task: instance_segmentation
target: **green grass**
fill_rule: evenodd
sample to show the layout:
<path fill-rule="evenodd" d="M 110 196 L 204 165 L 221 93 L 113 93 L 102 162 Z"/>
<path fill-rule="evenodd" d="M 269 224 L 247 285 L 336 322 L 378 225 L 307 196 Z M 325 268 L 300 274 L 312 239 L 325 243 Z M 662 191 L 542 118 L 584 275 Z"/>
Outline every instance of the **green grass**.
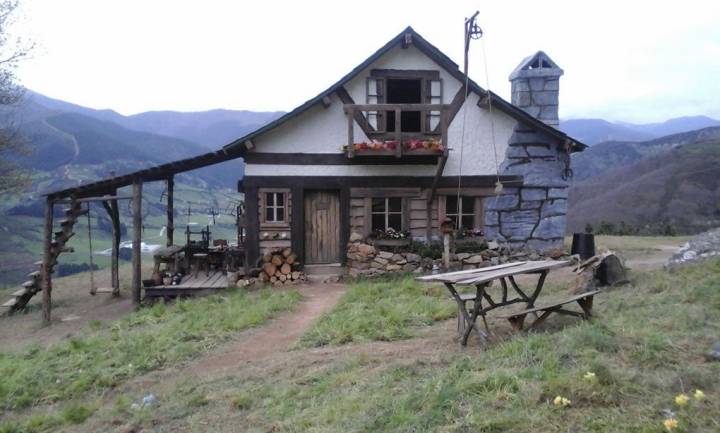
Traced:
<path fill-rule="evenodd" d="M 419 283 L 409 276 L 391 278 L 379 282 L 375 280 L 363 280 L 353 283 L 333 311 L 325 315 L 304 335 L 299 343 L 299 347 L 307 347 L 344 344 L 356 341 L 391 341 L 412 338 L 416 327 L 430 324 L 455 316 L 454 304 L 449 298 L 446 289 L 439 287 L 431 287 Z"/>
<path fill-rule="evenodd" d="M 149 426 L 164 426 L 157 431 L 234 431 L 219 420 L 231 420 L 245 431 L 320 432 L 576 432 L 663 432 L 664 409 L 675 411 L 680 432 L 720 432 L 720 363 L 705 361 L 703 356 L 720 337 L 720 259 L 670 273 L 636 274 L 634 285 L 607 291 L 596 300 L 596 319 L 589 323 L 556 318 L 548 331 L 515 336 L 482 352 L 463 350 L 419 356 L 408 353 L 392 359 L 374 354 L 352 355 L 335 360 L 319 361 L 297 368 L 276 368 L 264 375 L 255 374 L 190 384 L 187 392 L 172 391 L 177 395 L 144 422 Z M 359 304 L 383 299 L 379 294 L 398 295 L 398 304 L 405 304 L 404 295 L 426 296 L 407 279 L 392 283 L 361 283 L 354 286 L 331 317 L 356 310 Z M 383 337 L 368 324 L 377 318 L 374 306 L 367 306 L 373 320 L 352 320 L 353 339 Z M 692 400 L 687 407 L 678 407 L 673 400 L 681 391 L 690 394 L 700 388 L 708 395 L 705 401 Z M 559 395 L 572 401 L 568 407 L 554 406 L 553 399 Z M 200 395 L 203 407 L 201 412 L 186 409 Z M 314 336 L 328 325 L 322 322 L 309 335 Z M 584 377 L 590 371 L 596 375 L 591 380 Z"/>
<path fill-rule="evenodd" d="M 263 290 L 253 293 L 237 290 L 225 295 L 219 295 L 169 304 L 159 303 L 131 314 L 124 319 L 105 328 L 95 325 L 99 329 L 81 337 L 75 337 L 46 349 L 35 347 L 23 353 L 0 353 L 0 407 L 6 411 L 40 404 L 87 397 L 105 389 L 112 388 L 131 377 L 188 359 L 211 349 L 237 331 L 261 324 L 277 312 L 289 309 L 300 299 L 297 291 L 277 291 Z M 79 407 L 61 416 L 65 420 L 70 422 L 79 421 L 86 412 Z"/>

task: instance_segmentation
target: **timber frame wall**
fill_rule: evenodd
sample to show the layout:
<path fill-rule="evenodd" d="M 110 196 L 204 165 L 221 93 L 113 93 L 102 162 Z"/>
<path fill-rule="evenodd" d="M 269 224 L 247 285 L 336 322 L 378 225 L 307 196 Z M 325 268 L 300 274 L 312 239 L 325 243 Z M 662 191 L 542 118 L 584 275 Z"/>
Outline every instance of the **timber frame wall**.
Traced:
<path fill-rule="evenodd" d="M 382 176 L 362 177 L 246 176 L 239 184 L 239 191 L 245 193 L 246 216 L 246 266 L 253 266 L 259 257 L 263 248 L 271 246 L 259 236 L 268 228 L 261 223 L 262 202 L 261 192 L 282 191 L 289 191 L 288 203 L 293 203 L 292 209 L 288 209 L 291 248 L 298 257 L 301 263 L 305 263 L 304 198 L 306 190 L 335 190 L 339 192 L 340 208 L 340 244 L 343 251 L 349 240 L 351 231 L 355 230 L 364 235 L 369 233 L 367 227 L 360 227 L 358 217 L 365 217 L 367 211 L 366 198 L 374 196 L 404 196 L 404 226 L 411 230 L 414 236 L 424 236 L 437 226 L 438 216 L 443 213 L 444 203 L 439 200 L 437 194 L 432 200 L 430 219 L 430 227 L 427 222 L 427 206 L 420 202 L 427 202 L 435 179 L 431 177 L 390 177 Z M 497 176 L 467 176 L 462 178 L 463 194 L 477 196 L 492 195 L 492 188 L 497 180 Z M 442 177 L 437 184 L 437 192 L 441 196 L 450 194 L 457 187 L 458 177 Z M 514 176 L 501 176 L 500 180 L 507 186 L 521 184 L 522 178 Z M 346 260 L 343 253 L 341 264 Z"/>

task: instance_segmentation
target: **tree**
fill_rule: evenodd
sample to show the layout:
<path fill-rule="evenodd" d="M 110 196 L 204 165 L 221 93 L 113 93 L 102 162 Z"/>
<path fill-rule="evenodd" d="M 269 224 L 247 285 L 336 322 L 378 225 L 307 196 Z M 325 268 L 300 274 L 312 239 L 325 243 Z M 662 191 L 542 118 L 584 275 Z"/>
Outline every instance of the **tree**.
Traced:
<path fill-rule="evenodd" d="M 0 194 L 16 191 L 27 185 L 29 181 L 29 174 L 16 163 L 18 157 L 28 152 L 27 146 L 21 138 L 13 121 L 13 115 L 24 94 L 24 88 L 18 83 L 15 72 L 19 62 L 27 57 L 32 50 L 33 45 L 16 36 L 11 35 L 10 29 L 15 22 L 18 5 L 18 0 L 0 0 L 0 113 L 2 117 L 0 125 Z"/>

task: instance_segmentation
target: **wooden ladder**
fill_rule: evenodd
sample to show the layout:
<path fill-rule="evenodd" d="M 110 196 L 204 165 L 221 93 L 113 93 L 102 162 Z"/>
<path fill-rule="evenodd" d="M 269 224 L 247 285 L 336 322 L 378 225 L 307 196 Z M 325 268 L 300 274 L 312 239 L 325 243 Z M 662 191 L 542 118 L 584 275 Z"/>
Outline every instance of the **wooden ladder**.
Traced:
<path fill-rule="evenodd" d="M 65 218 L 58 221 L 60 226 L 60 230 L 54 232 L 53 242 L 51 243 L 50 256 L 50 273 L 53 273 L 59 255 L 64 252 L 74 252 L 73 248 L 65 246 L 66 244 L 74 235 L 73 228 L 79 217 L 85 215 L 89 210 L 83 209 L 81 203 L 76 201 L 72 201 L 69 207 L 64 210 Z M 24 308 L 33 296 L 42 290 L 43 261 L 35 262 L 35 264 L 39 269 L 28 274 L 29 279 L 22 284 L 20 289 L 12 293 L 12 298 L 0 306 L 8 308 L 11 314 Z"/>

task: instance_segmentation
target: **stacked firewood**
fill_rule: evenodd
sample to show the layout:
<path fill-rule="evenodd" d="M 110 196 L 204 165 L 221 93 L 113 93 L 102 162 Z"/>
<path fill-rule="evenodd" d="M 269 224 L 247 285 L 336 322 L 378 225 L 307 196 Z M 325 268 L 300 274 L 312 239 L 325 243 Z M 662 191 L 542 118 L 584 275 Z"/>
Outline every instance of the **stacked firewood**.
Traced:
<path fill-rule="evenodd" d="M 297 257 L 290 248 L 270 250 L 262 256 L 259 261 L 259 269 L 258 279 L 264 282 L 268 282 L 272 284 L 291 284 L 305 280 L 305 275 L 300 269 L 300 264 L 297 259 Z"/>

